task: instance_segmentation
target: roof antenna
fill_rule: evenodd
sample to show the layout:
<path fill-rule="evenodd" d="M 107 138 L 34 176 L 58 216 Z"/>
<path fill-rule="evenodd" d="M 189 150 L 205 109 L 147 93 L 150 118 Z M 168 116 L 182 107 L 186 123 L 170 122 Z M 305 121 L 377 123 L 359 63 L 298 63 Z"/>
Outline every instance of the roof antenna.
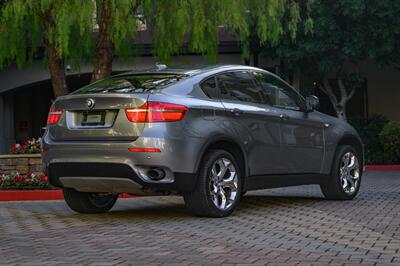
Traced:
<path fill-rule="evenodd" d="M 167 68 L 167 65 L 163 64 L 159 64 L 157 61 L 155 64 L 158 71 L 159 71 L 163 70 Z"/>

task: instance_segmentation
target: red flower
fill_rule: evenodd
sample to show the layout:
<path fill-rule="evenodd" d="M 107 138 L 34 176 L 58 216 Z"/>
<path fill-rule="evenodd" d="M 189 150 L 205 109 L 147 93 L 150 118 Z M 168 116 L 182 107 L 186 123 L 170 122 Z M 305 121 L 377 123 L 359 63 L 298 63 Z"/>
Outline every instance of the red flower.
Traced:
<path fill-rule="evenodd" d="M 48 176 L 44 175 L 42 175 L 41 174 L 40 179 L 42 182 L 47 182 L 48 180 Z"/>
<path fill-rule="evenodd" d="M 11 147 L 10 151 L 12 152 L 10 153 L 16 153 L 17 149 L 16 144 L 13 144 Z"/>
<path fill-rule="evenodd" d="M 15 179 L 16 182 L 21 182 L 25 181 L 25 177 L 21 176 L 16 176 Z"/>

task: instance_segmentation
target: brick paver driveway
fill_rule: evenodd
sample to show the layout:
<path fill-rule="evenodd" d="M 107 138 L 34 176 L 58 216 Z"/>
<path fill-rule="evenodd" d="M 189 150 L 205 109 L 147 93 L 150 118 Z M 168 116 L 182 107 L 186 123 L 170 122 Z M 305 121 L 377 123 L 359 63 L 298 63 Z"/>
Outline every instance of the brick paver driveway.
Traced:
<path fill-rule="evenodd" d="M 52 265 L 67 264 L 82 264 L 105 265 L 121 264 L 152 265 L 164 263 L 174 265 L 199 264 L 211 265 L 220 264 L 231 264 L 284 265 L 293 264 L 316 265 L 327 264 L 331 265 L 356 264 L 400 265 L 400 172 L 368 172 L 364 177 L 361 192 L 354 201 L 327 201 L 323 199 L 317 186 L 296 187 L 255 192 L 246 196 L 233 216 L 221 219 L 192 218 L 186 211 L 180 197 L 152 197 L 120 200 L 111 213 L 99 215 L 84 215 L 74 213 L 67 208 L 63 201 L 0 203 L 0 264 Z"/>

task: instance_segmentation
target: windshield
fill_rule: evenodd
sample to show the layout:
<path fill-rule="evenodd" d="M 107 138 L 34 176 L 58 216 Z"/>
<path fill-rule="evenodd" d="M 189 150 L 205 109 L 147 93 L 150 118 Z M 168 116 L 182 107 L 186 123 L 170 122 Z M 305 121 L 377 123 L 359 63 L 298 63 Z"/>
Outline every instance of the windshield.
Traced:
<path fill-rule="evenodd" d="M 163 89 L 177 82 L 185 77 L 185 75 L 179 74 L 145 74 L 141 75 L 135 75 L 119 76 L 108 79 L 102 80 L 81 88 L 72 94 L 82 94 L 105 93 L 128 93 L 126 94 L 137 93 L 150 92 L 153 90 L 158 90 Z"/>

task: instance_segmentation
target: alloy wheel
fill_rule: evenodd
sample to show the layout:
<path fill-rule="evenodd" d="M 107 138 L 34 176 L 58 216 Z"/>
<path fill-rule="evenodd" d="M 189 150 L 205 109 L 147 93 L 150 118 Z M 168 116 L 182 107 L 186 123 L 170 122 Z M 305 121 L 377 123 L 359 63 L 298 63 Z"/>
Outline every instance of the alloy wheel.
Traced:
<path fill-rule="evenodd" d="M 339 173 L 341 185 L 344 192 L 348 194 L 352 194 L 355 193 L 359 185 L 360 173 L 360 169 L 359 162 L 357 157 L 354 153 L 350 152 L 348 152 L 343 155 L 341 162 L 340 169 Z"/>
<path fill-rule="evenodd" d="M 209 190 L 212 201 L 217 208 L 221 210 L 226 210 L 230 208 L 235 202 L 239 196 L 238 191 L 238 174 L 234 164 L 233 165 L 232 161 L 226 158 L 220 158 L 214 162 L 211 169 L 210 174 Z"/>

